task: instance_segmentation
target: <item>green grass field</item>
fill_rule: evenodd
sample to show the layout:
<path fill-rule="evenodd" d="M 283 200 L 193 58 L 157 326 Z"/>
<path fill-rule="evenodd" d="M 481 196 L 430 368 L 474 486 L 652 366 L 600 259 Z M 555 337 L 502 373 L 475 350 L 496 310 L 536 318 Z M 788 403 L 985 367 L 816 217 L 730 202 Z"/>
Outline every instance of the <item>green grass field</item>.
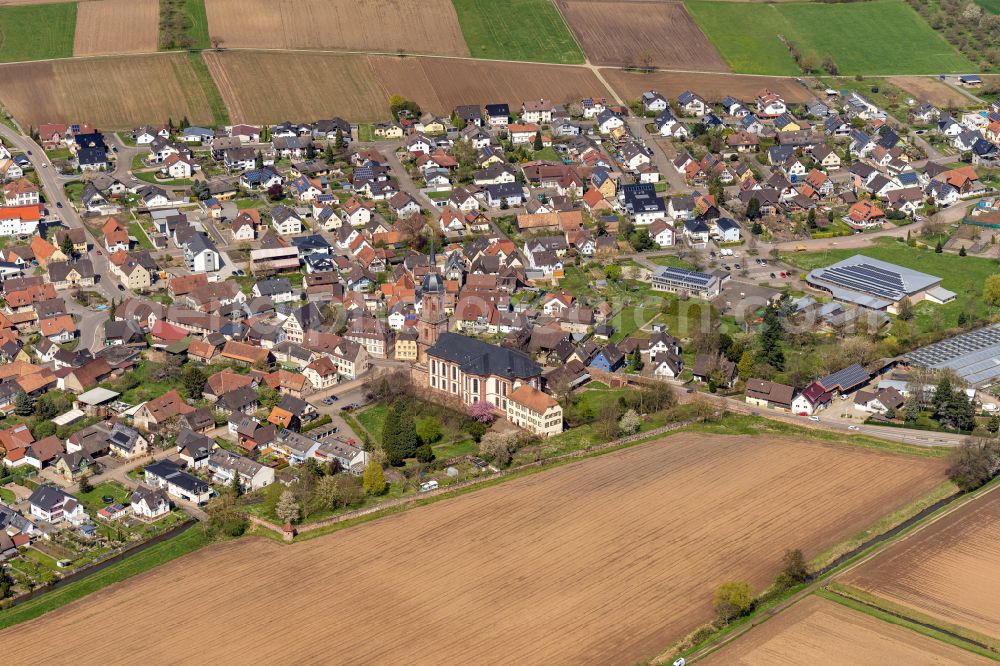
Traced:
<path fill-rule="evenodd" d="M 761 74 L 794 75 L 801 73 L 782 38 L 794 43 L 801 53 L 814 55 L 819 65 L 827 55 L 833 59 L 842 74 L 933 74 L 976 70 L 974 66 L 951 46 L 902 0 L 873 0 L 866 2 L 833 4 L 792 2 L 773 4 L 687 0 L 685 4 L 700 27 L 736 72 Z"/>
<path fill-rule="evenodd" d="M 217 125 L 228 125 L 230 121 L 228 110 L 203 58 L 201 53 L 189 53 L 189 59 L 193 70 L 204 92 L 213 115 L 213 122 Z M 207 23 L 204 36 L 207 41 Z M 204 15 L 204 4 L 200 2 L 202 9 Z"/>
<path fill-rule="evenodd" d="M 503 3 L 492 0 L 453 0 L 454 5 L 463 34 L 471 55 L 479 58 L 559 63 L 584 63 L 583 53 L 551 0 L 509 0 Z"/>
<path fill-rule="evenodd" d="M 207 13 L 204 0 L 185 0 L 184 9 L 186 15 L 190 21 L 191 25 L 187 32 L 192 41 L 192 49 L 207 49 L 211 47 L 209 34 Z"/>
<path fill-rule="evenodd" d="M 74 39 L 76 23 L 76 3 L 60 3 L 56 4 L 9 6 L 0 7 L 0 62 L 22 61 L 69 57 L 73 55 Z"/>
<path fill-rule="evenodd" d="M 988 12 L 995 14 L 1000 14 L 1000 0 L 974 0 L 977 5 L 978 5 Z"/>

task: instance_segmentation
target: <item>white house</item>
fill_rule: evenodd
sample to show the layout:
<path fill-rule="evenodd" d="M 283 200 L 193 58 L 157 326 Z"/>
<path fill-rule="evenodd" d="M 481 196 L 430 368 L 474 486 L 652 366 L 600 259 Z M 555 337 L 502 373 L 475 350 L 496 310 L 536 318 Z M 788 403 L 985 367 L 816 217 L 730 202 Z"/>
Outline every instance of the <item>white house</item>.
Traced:
<path fill-rule="evenodd" d="M 56 487 L 44 485 L 39 485 L 29 497 L 30 516 L 55 524 L 63 522 L 68 522 L 74 525 L 80 525 L 90 518 L 77 498 Z"/>
<path fill-rule="evenodd" d="M 294 210 L 285 206 L 279 206 L 271 211 L 272 221 L 272 226 L 279 235 L 292 235 L 302 233 L 302 220 Z"/>
<path fill-rule="evenodd" d="M 156 519 L 169 513 L 171 509 L 171 503 L 166 493 L 160 489 L 139 485 L 130 497 L 130 503 L 133 514 L 139 517 L 147 519 Z"/>
<path fill-rule="evenodd" d="M 648 232 L 654 243 L 661 247 L 669 247 L 675 244 L 675 233 L 672 227 L 664 220 L 657 220 L 648 227 Z"/>

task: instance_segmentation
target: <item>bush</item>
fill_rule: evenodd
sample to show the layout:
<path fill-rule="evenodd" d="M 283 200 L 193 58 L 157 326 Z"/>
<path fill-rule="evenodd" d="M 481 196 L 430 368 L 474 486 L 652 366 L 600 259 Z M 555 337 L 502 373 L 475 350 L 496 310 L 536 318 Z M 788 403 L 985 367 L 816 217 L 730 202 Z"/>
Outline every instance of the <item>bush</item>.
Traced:
<path fill-rule="evenodd" d="M 442 428 L 438 419 L 433 416 L 424 416 L 416 419 L 416 430 L 419 441 L 423 444 L 427 445 L 432 444 L 438 441 L 442 438 Z"/>
<path fill-rule="evenodd" d="M 386 491 L 387 485 L 383 469 L 381 464 L 373 461 L 366 466 L 363 476 L 363 488 L 366 493 L 370 495 L 379 495 Z"/>
<path fill-rule="evenodd" d="M 422 463 L 428 463 L 434 460 L 435 456 L 432 448 L 429 443 L 424 443 L 416 449 L 415 455 L 418 461 Z"/>
<path fill-rule="evenodd" d="M 502 466 L 508 465 L 511 461 L 514 453 L 517 449 L 518 443 L 518 436 L 515 432 L 499 433 L 493 432 L 484 436 L 479 444 L 479 452 L 481 456 Z"/>
<path fill-rule="evenodd" d="M 803 553 L 798 549 L 786 551 L 783 560 L 783 567 L 777 576 L 775 582 L 776 587 L 783 590 L 805 582 L 809 579 L 809 574 Z"/>
<path fill-rule="evenodd" d="M 965 493 L 979 488 L 995 476 L 1000 469 L 1000 441 L 993 439 L 977 439 L 963 443 L 951 451 L 949 458 L 950 463 L 948 471 L 949 478 Z"/>
<path fill-rule="evenodd" d="M 716 589 L 714 597 L 714 606 L 718 619 L 724 623 L 728 623 L 737 618 L 750 612 L 753 606 L 753 594 L 749 583 L 742 581 L 732 581 L 723 583 Z"/>
<path fill-rule="evenodd" d="M 477 421 L 473 421 L 467 426 L 466 430 L 475 442 L 479 443 L 488 430 L 488 426 L 484 423 Z"/>

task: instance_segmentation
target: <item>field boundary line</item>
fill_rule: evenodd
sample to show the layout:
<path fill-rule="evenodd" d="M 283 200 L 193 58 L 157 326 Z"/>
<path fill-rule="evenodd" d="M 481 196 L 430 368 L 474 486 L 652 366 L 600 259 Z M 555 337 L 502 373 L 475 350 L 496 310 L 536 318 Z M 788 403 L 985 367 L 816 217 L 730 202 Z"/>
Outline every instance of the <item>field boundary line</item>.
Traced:
<path fill-rule="evenodd" d="M 2 62 L 0 66 L 64 61 L 158 55 L 168 55 L 180 53 L 220 53 L 233 52 L 288 53 L 372 56 L 391 56 L 401 58 L 417 58 L 462 60 L 485 63 L 503 63 L 507 64 L 586 69 L 593 71 L 620 69 L 613 66 L 603 66 L 584 63 L 557 63 L 522 60 L 483 58 L 464 56 L 392 51 L 394 52 L 333 49 L 302 49 L 243 47 L 223 47 L 219 48 L 193 49 L 179 49 L 138 54 L 134 53 L 113 53 Z M 797 80 L 807 78 L 805 74 L 796 75 L 768 74 L 665 68 L 654 68 L 648 74 L 660 72 L 667 73 L 761 78 Z M 935 74 L 864 74 L 865 79 L 886 79 L 892 77 L 907 76 L 933 78 Z M 973 73 L 991 76 L 991 72 L 978 71 Z"/>
<path fill-rule="evenodd" d="M 923 619 L 923 614 L 914 611 L 912 615 L 889 606 L 898 606 L 902 609 L 913 610 L 902 604 L 894 604 L 875 594 L 865 592 L 854 586 L 832 580 L 826 585 L 815 593 L 840 603 L 843 599 L 943 635 L 977 649 L 987 651 L 996 660 L 1000 660 L 1000 649 L 986 642 L 986 637 L 977 638 L 978 634 L 959 625 L 954 626 L 966 631 L 971 635 L 965 635 L 951 628 L 935 624 L 930 617 Z M 863 597 L 872 597 L 870 600 Z"/>
<path fill-rule="evenodd" d="M 894 537 L 885 539 L 841 564 L 839 568 L 831 569 L 783 601 L 761 612 L 760 617 L 751 617 L 748 621 L 686 657 L 688 662 L 694 662 L 702 659 L 717 651 L 761 624 L 771 619 L 826 586 L 828 582 L 854 570 L 874 558 L 893 545 L 903 542 L 968 504 L 1000 488 L 1000 477 L 996 477 L 984 487 L 957 497 L 951 502 L 907 528 L 902 530 Z M 677 654 L 671 647 L 650 660 L 655 664 L 665 663 Z"/>

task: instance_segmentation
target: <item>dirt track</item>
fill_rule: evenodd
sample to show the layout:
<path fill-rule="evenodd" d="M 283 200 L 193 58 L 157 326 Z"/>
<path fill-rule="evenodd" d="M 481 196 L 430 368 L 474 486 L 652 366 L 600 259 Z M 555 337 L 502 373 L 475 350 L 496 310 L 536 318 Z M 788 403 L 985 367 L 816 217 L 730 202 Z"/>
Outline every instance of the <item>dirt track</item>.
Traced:
<path fill-rule="evenodd" d="M 810 596 L 699 663 L 706 665 L 738 665 L 745 666 L 822 664 L 826 666 L 864 664 L 908 665 L 985 664 L 993 663 L 988 659 L 816 596 Z"/>
<path fill-rule="evenodd" d="M 894 547 L 844 578 L 843 582 L 867 591 L 889 601 L 911 608 L 947 623 L 959 625 L 1000 640 L 1000 515 L 1000 492 L 994 490 L 986 498 L 971 503 L 942 520 L 919 536 Z"/>
<path fill-rule="evenodd" d="M 175 661 L 196 643 L 199 661 L 220 664 L 250 653 L 259 663 L 337 661 L 343 663 L 626 663 L 654 654 L 709 617 L 711 592 L 721 580 L 747 579 L 758 589 L 773 577 L 784 549 L 801 546 L 809 557 L 855 533 L 943 480 L 943 463 L 810 442 L 683 434 L 524 478 L 289 547 L 262 540 L 247 540 L 209 548 L 0 634 L 7 664 L 68 663 L 133 664 L 138 650 L 151 663 Z M 116 618 L 114 640 L 99 640 L 112 618 Z"/>

